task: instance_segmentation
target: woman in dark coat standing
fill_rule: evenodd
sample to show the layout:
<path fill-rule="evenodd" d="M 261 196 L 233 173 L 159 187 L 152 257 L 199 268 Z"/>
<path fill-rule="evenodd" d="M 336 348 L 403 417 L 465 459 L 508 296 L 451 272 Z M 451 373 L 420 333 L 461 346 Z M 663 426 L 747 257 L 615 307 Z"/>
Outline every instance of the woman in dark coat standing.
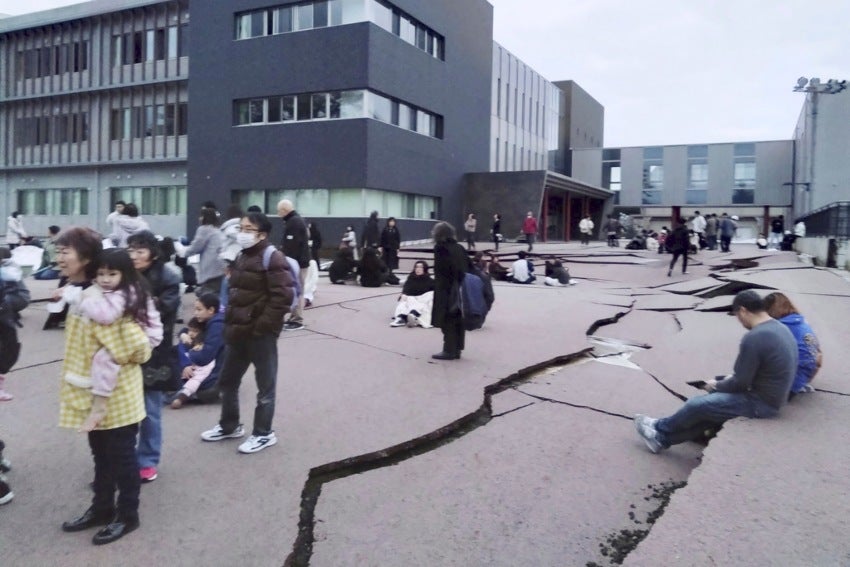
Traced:
<path fill-rule="evenodd" d="M 165 391 L 179 388 L 179 384 L 172 379 L 173 368 L 171 358 L 175 322 L 181 303 L 179 276 L 165 265 L 160 244 L 152 232 L 142 231 L 127 238 L 128 251 L 135 268 L 148 284 L 151 295 L 160 314 L 163 327 L 163 338 L 161 343 L 154 349 L 150 359 L 142 367 L 146 416 L 140 425 L 137 449 L 137 456 L 142 483 L 152 482 L 157 478 L 162 446 L 162 428 L 161 411 L 164 401 Z"/>
<path fill-rule="evenodd" d="M 399 231 L 396 225 L 396 219 L 393 217 L 389 217 L 381 234 L 380 241 L 380 246 L 382 250 L 383 258 L 387 266 L 390 271 L 398 269 L 399 265 L 399 260 L 398 255 L 401 240 Z"/>
<path fill-rule="evenodd" d="M 494 219 L 491 230 L 491 234 L 495 248 L 495 251 L 498 251 L 499 247 L 499 236 L 501 233 L 501 215 L 498 213 L 494 214 Z"/>
<path fill-rule="evenodd" d="M 441 328 L 443 335 L 443 350 L 439 353 L 432 355 L 432 359 L 449 360 L 459 359 L 464 348 L 465 334 L 461 312 L 452 306 L 452 289 L 454 285 L 459 286 L 468 270 L 469 258 L 462 246 L 457 243 L 454 226 L 446 222 L 440 222 L 434 226 L 432 234 L 435 242 L 434 255 L 434 265 L 435 287 L 432 317 L 432 324 Z"/>

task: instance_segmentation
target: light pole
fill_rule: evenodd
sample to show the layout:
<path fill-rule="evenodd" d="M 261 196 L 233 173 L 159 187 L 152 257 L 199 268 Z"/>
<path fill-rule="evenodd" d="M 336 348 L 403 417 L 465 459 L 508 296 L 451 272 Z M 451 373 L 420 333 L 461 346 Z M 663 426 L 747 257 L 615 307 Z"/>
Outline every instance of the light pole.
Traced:
<path fill-rule="evenodd" d="M 818 94 L 838 94 L 847 88 L 847 81 L 831 79 L 824 83 L 817 77 L 812 78 L 800 77 L 794 88 L 794 92 L 803 92 L 811 95 L 811 142 L 808 148 L 808 180 L 804 182 L 797 182 L 796 163 L 796 138 L 794 142 L 795 147 L 792 180 L 792 186 L 806 185 L 806 201 L 803 205 L 807 213 L 811 207 L 811 190 L 815 177 L 815 164 L 818 105 Z"/>

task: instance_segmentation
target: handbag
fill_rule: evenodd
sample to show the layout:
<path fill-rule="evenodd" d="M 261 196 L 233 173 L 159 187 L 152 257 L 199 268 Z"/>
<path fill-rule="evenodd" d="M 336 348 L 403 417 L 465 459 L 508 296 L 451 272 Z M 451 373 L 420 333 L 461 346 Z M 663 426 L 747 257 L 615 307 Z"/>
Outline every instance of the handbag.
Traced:
<path fill-rule="evenodd" d="M 449 298 L 447 312 L 448 316 L 454 316 L 461 315 L 463 311 L 463 299 L 459 283 L 455 280 L 449 290 Z"/>

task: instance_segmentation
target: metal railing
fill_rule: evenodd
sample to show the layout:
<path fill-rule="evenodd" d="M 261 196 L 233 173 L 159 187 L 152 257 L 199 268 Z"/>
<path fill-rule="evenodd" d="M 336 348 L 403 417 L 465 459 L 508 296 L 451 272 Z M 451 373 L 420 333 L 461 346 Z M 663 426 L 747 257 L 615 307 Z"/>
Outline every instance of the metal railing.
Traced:
<path fill-rule="evenodd" d="M 838 238 L 850 238 L 850 201 L 838 201 L 811 212 L 801 217 L 806 226 L 806 236 L 820 236 Z"/>

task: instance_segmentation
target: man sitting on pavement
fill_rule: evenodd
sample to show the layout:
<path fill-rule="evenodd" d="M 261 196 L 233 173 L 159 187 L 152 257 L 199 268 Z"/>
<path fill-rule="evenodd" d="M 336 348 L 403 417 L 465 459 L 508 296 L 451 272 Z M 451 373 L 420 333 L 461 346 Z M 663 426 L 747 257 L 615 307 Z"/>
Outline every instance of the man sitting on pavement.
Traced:
<path fill-rule="evenodd" d="M 700 437 L 706 429 L 713 428 L 734 417 L 762 418 L 775 417 L 786 402 L 797 369 L 797 347 L 794 337 L 786 327 L 768 315 L 762 298 L 751 289 L 738 293 L 734 298 L 731 312 L 749 332 L 742 338 L 732 374 L 721 380 L 708 380 L 703 387 L 709 394 L 689 399 L 673 416 L 657 419 L 639 414 L 634 417 L 635 427 L 651 452 L 657 453 L 662 449 Z"/>

